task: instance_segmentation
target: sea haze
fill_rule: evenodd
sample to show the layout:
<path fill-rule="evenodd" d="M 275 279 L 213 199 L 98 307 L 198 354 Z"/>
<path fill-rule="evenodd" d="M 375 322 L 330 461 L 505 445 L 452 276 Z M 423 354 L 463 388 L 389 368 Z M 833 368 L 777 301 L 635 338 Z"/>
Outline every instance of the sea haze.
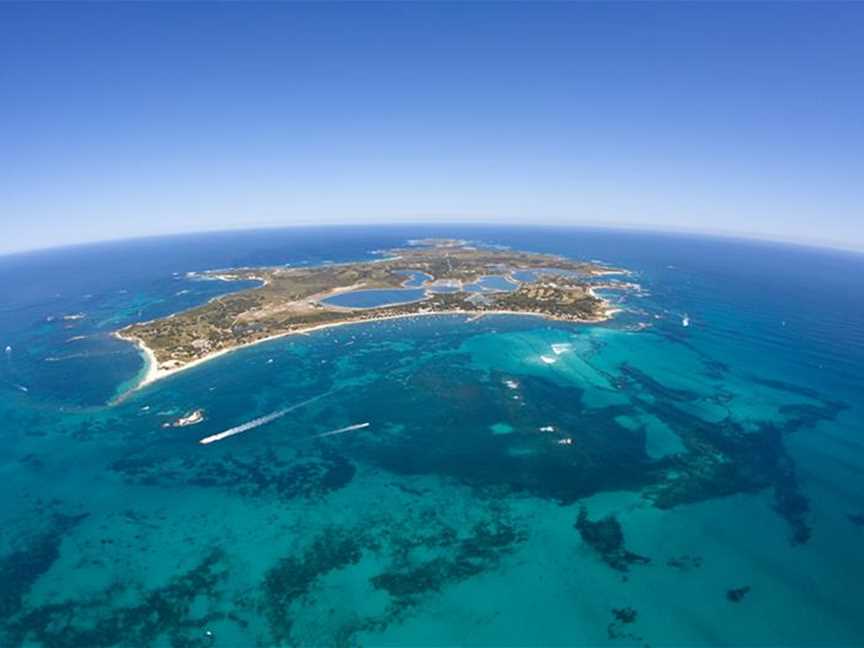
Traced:
<path fill-rule="evenodd" d="M 4 479 L 0 524 L 0 646 L 89 647 L 124 645 L 659 645 L 857 645 L 864 636 L 862 542 L 864 538 L 864 255 L 745 241 L 597 230 L 481 227 L 355 227 L 238 232 L 131 241 L 0 257 L 0 466 Z M 602 291 L 621 311 L 602 325 L 573 325 L 524 316 L 435 316 L 342 326 L 268 342 L 225 355 L 126 395 L 144 368 L 138 350 L 110 335 L 129 323 L 162 317 L 250 285 L 200 279 L 187 273 L 218 268 L 367 260 L 380 251 L 431 235 L 606 262 L 633 272 L 601 279 L 630 284 L 623 290 Z M 204 420 L 190 425 L 170 425 L 200 410 Z M 406 277 L 409 293 L 425 278 Z"/>

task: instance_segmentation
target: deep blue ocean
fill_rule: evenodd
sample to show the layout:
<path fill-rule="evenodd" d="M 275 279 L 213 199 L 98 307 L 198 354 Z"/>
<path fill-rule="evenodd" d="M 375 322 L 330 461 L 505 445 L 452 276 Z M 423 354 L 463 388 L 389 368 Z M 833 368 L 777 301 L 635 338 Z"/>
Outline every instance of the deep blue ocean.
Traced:
<path fill-rule="evenodd" d="M 386 645 L 391 646 L 864 645 L 864 254 L 721 238 L 585 229 L 405 226 L 291 229 L 190 235 L 90 245 L 0 257 L 0 645 L 9 647 Z M 233 352 L 115 400 L 140 378 L 145 361 L 134 347 L 110 335 L 129 323 L 163 317 L 252 284 L 202 280 L 186 273 L 220 268 L 355 261 L 415 239 L 436 236 L 605 262 L 631 270 L 626 289 L 602 292 L 622 310 L 604 325 L 574 325 L 528 317 L 428 317 L 344 326 L 280 339 Z M 297 405 L 291 412 L 240 435 L 204 447 L 198 439 Z M 195 426 L 171 427 L 165 424 L 200 408 L 206 419 Z M 367 423 L 342 435 L 328 432 Z"/>

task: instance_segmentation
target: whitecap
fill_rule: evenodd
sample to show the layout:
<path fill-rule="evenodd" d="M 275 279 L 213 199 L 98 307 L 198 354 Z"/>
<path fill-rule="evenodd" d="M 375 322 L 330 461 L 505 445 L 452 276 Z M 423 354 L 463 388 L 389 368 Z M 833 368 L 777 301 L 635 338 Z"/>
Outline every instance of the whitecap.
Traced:
<path fill-rule="evenodd" d="M 550 346 L 555 355 L 560 355 L 572 349 L 572 345 L 569 343 L 555 343 Z"/>

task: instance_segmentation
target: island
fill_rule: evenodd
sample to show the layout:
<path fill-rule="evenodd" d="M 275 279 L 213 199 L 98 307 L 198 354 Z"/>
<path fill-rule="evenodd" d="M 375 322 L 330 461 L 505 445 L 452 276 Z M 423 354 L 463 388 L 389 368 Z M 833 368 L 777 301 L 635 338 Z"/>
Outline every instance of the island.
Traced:
<path fill-rule="evenodd" d="M 552 255 L 476 246 L 464 241 L 448 239 L 425 239 L 411 242 L 407 247 L 377 252 L 379 259 L 358 262 L 305 267 L 240 268 L 199 273 L 197 277 L 230 281 L 254 280 L 260 285 L 218 297 L 201 306 L 160 319 L 130 325 L 114 333 L 119 338 L 137 344 L 148 358 L 147 369 L 137 388 L 240 347 L 291 334 L 306 333 L 324 327 L 402 317 L 441 314 L 467 314 L 471 316 L 494 314 L 530 315 L 576 322 L 602 322 L 614 313 L 607 302 L 594 292 L 596 276 L 626 272 L 595 262 L 580 261 Z M 339 304 L 337 296 L 362 293 L 366 297 L 380 298 L 381 303 L 363 307 Z"/>

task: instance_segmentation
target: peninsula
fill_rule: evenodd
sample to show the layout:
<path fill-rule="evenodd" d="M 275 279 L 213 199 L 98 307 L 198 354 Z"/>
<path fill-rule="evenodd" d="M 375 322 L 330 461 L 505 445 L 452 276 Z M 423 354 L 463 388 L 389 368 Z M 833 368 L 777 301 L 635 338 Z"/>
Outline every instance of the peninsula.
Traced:
<path fill-rule="evenodd" d="M 199 277 L 232 281 L 256 280 L 260 286 L 220 296 L 198 307 L 156 320 L 130 325 L 114 334 L 121 339 L 137 343 L 148 357 L 148 370 L 138 387 L 232 350 L 269 339 L 342 324 L 430 314 L 460 314 L 479 315 L 497 313 L 532 315 L 577 322 L 597 322 L 608 318 L 611 313 L 607 303 L 593 292 L 591 279 L 595 276 L 623 272 L 598 263 L 572 260 L 563 257 L 504 249 L 476 247 L 459 240 L 423 239 L 403 248 L 382 251 L 380 260 L 306 267 L 245 268 L 204 272 Z M 386 301 L 364 308 L 341 305 L 333 298 L 358 291 L 368 291 Z"/>

